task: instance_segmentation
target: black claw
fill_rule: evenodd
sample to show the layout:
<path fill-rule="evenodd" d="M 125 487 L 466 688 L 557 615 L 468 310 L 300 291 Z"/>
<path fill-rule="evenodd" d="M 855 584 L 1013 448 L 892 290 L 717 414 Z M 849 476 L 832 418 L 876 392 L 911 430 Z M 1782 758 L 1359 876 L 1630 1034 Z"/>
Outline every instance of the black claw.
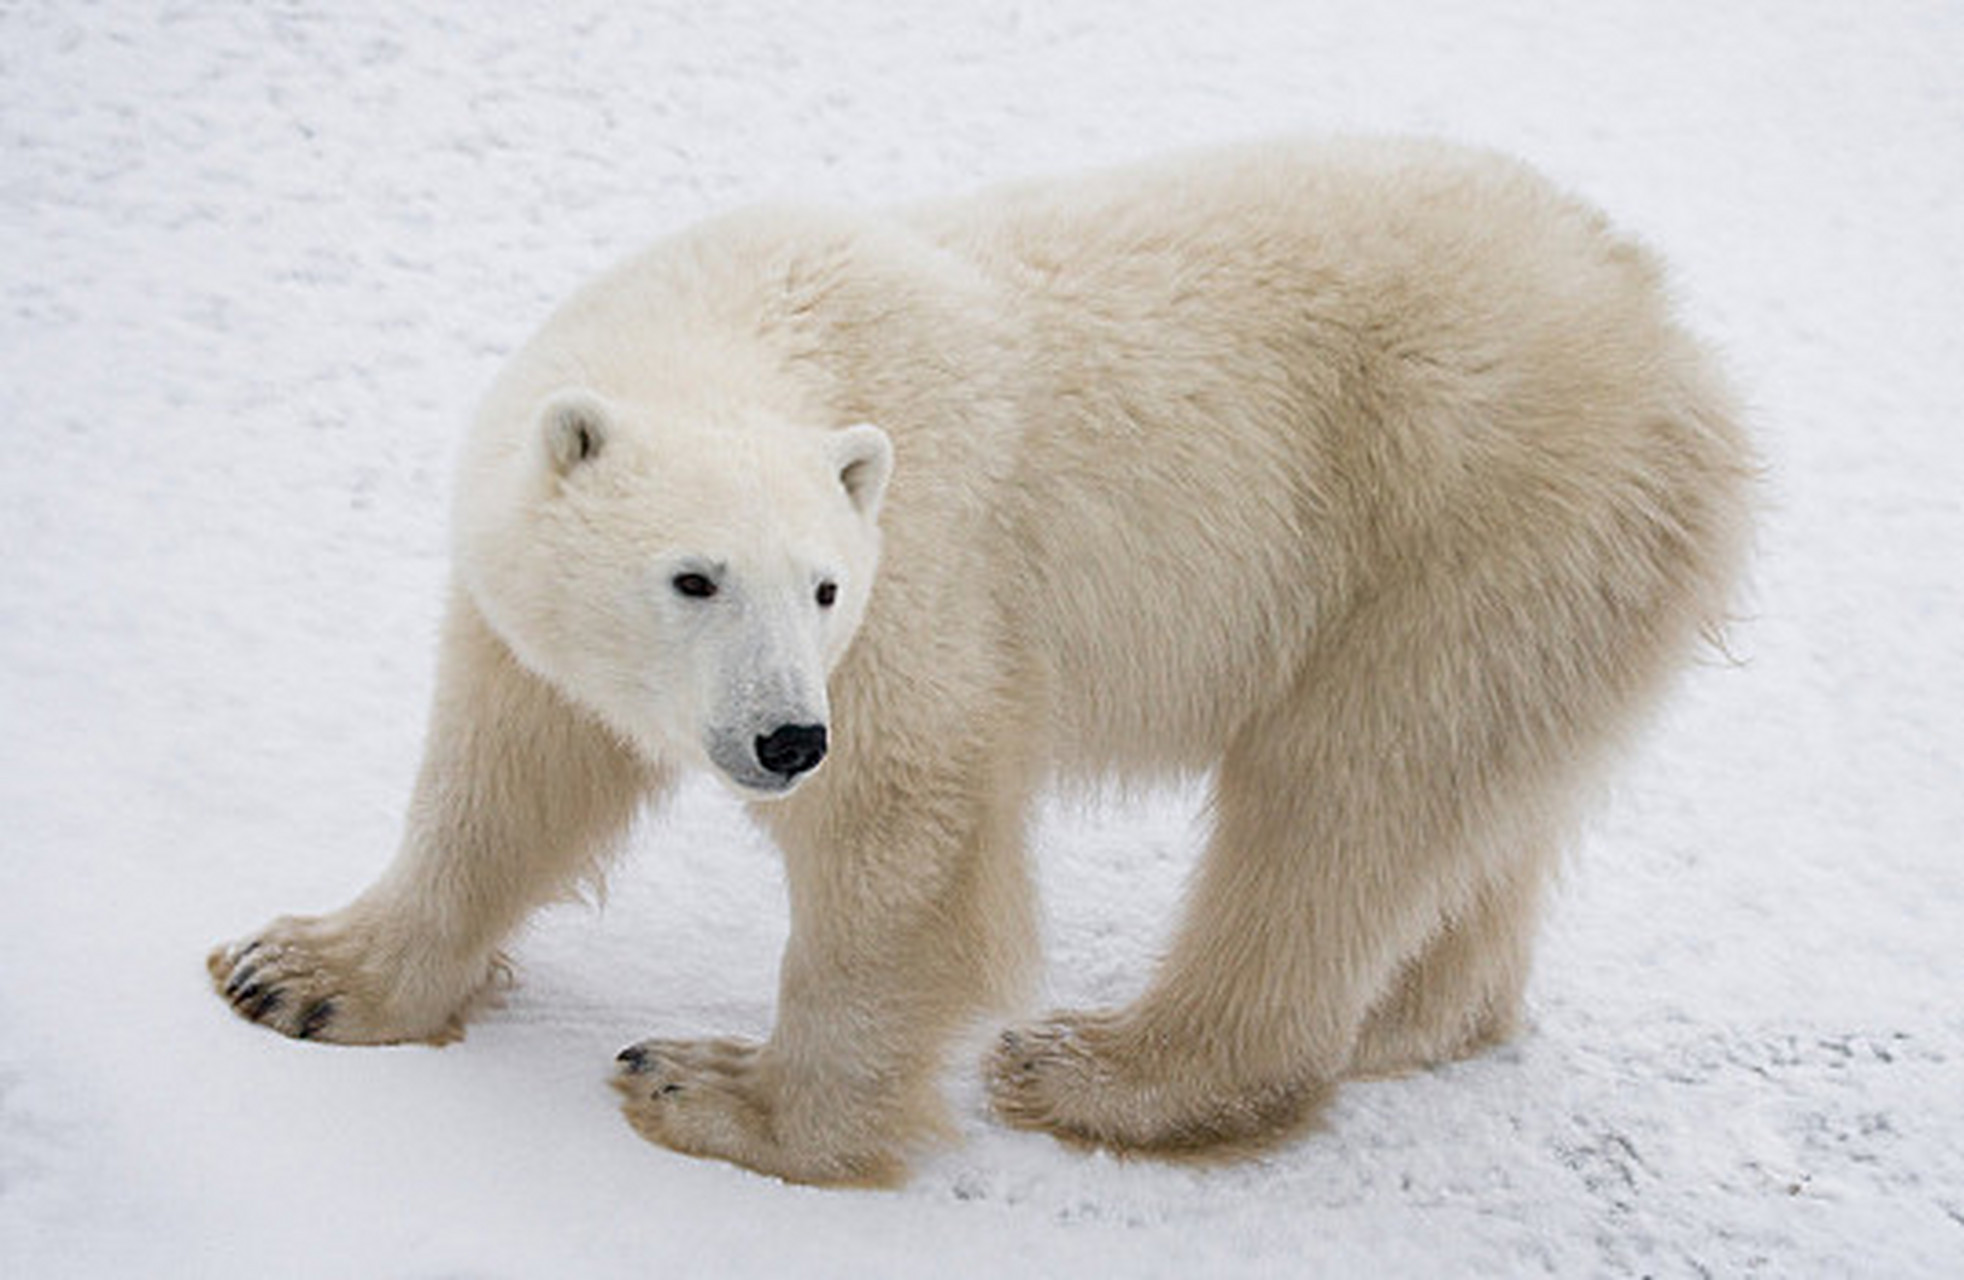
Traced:
<path fill-rule="evenodd" d="M 310 1039 L 327 1026 L 334 1016 L 335 1006 L 333 999 L 323 999 L 310 1006 L 303 1015 L 295 1036 L 300 1039 Z"/>
<path fill-rule="evenodd" d="M 244 992 L 249 989 L 255 991 L 259 988 L 252 982 L 258 971 L 257 965 L 246 965 L 236 969 L 224 988 L 227 998 L 236 1002 L 243 998 Z"/>
<path fill-rule="evenodd" d="M 656 1090 L 656 1096 L 669 1096 L 681 1092 L 683 1087 L 678 1083 L 670 1082 L 662 1085 Z"/>
<path fill-rule="evenodd" d="M 645 1067 L 647 1060 L 647 1051 L 638 1044 L 622 1049 L 615 1060 L 626 1065 L 631 1073 L 641 1071 Z"/>
<path fill-rule="evenodd" d="M 229 993 L 229 997 L 234 1006 L 244 1011 L 247 1006 L 261 995 L 264 990 L 262 984 L 254 983 Z"/>
<path fill-rule="evenodd" d="M 247 1012 L 247 1017 L 256 1022 L 262 1020 L 280 1008 L 284 1003 L 284 992 L 276 987 L 265 992 Z"/>

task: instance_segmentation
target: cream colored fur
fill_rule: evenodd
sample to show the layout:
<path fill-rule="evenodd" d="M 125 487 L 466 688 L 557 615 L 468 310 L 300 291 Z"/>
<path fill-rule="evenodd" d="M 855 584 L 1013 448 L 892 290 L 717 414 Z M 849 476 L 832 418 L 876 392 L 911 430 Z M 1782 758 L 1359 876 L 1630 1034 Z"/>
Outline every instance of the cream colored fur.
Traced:
<path fill-rule="evenodd" d="M 212 957 L 213 977 L 244 1013 L 289 1034 L 375 1042 L 448 1035 L 516 922 L 602 860 L 638 806 L 683 766 L 727 763 L 701 746 L 791 702 L 824 706 L 831 754 L 809 779 L 755 808 L 785 854 L 793 915 L 774 1032 L 766 1042 L 647 1042 L 626 1052 L 619 1080 L 629 1121 L 657 1143 L 802 1181 L 889 1183 L 945 1121 L 934 1078 L 958 1029 L 1023 997 L 1037 952 L 1023 839 L 1030 798 L 1047 780 L 1213 771 L 1212 840 L 1173 943 L 1144 997 L 1122 1010 L 1057 1015 L 1003 1034 L 987 1067 L 995 1107 L 1008 1122 L 1114 1148 L 1169 1152 L 1241 1149 L 1291 1131 L 1340 1079 L 1432 1064 L 1503 1038 L 1517 1019 L 1538 899 L 1581 790 L 1658 696 L 1701 632 L 1720 623 L 1746 538 L 1747 449 L 1707 359 L 1670 319 L 1656 266 L 1598 217 L 1509 161 L 1434 144 L 1364 142 L 1250 147 L 877 215 L 765 209 L 718 220 L 661 244 L 577 295 L 513 361 L 482 409 L 460 473 L 457 570 L 427 755 L 400 856 L 376 886 L 339 914 L 281 923 Z M 759 612 L 701 644 L 666 587 L 674 558 L 712 545 Z M 839 570 L 835 612 L 806 608 L 810 575 Z M 753 675 L 763 712 L 716 712 Z"/>

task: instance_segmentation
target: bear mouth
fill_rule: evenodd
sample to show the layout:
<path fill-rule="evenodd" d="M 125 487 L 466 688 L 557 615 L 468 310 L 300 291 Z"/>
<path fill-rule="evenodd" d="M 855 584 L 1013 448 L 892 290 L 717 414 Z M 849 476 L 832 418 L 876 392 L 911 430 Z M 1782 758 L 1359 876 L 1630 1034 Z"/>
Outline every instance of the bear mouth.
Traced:
<path fill-rule="evenodd" d="M 749 799 L 768 799 L 781 798 L 794 790 L 804 781 L 804 777 L 787 777 L 758 770 L 745 771 L 740 773 L 719 768 L 716 773 L 743 797 Z"/>

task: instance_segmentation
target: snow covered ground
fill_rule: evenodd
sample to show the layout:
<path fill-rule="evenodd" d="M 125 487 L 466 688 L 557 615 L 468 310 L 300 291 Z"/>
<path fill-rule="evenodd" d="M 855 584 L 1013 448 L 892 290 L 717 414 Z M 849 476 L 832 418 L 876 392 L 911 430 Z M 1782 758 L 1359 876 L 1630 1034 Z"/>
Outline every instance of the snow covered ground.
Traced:
<path fill-rule="evenodd" d="M 759 0 L 727 3 L 0 2 L 0 1276 L 310 1276 L 1381 1275 L 1957 1275 L 1964 1250 L 1964 632 L 1964 10 L 1951 0 L 1649 0 L 1645 3 L 1067 0 L 973 4 Z M 419 748 L 443 564 L 448 463 L 464 414 L 503 356 L 577 280 L 664 230 L 762 196 L 883 201 L 1210 140 L 1327 128 L 1437 132 L 1514 149 L 1604 205 L 1673 261 L 1687 315 L 1729 353 L 1769 462 L 1762 555 L 1731 665 L 1698 669 L 1610 796 L 1551 913 L 1526 1036 L 1497 1054 L 1413 1079 L 1347 1088 L 1318 1133 L 1258 1163 L 1207 1171 L 1088 1157 L 990 1122 L 971 1066 L 951 1078 L 967 1137 L 896 1194 L 816 1192 L 660 1152 L 629 1133 L 605 1084 L 614 1049 L 643 1035 L 766 1029 L 785 920 L 774 858 L 720 793 L 697 787 L 640 835 L 606 906 L 548 912 L 517 947 L 522 984 L 456 1047 L 347 1051 L 285 1042 L 236 1020 L 205 987 L 204 950 L 280 912 L 336 905 L 389 854 Z M 1194 794 L 1054 812 L 1040 832 L 1055 1000 L 1109 1001 L 1137 989 L 1199 838 Z"/>

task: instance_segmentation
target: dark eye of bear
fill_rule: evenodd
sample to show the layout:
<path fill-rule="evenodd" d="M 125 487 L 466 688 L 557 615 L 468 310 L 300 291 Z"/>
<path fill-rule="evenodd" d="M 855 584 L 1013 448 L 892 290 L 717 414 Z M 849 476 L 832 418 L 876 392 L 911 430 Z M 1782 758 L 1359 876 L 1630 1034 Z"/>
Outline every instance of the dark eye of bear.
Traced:
<path fill-rule="evenodd" d="M 672 579 L 672 585 L 676 592 L 685 597 L 693 599 L 705 599 L 715 596 L 718 590 L 717 584 L 706 575 L 695 573 L 682 573 Z"/>
<path fill-rule="evenodd" d="M 817 587 L 815 595 L 817 604 L 822 608 L 831 608 L 835 602 L 837 594 L 837 585 L 831 581 L 824 581 Z"/>

